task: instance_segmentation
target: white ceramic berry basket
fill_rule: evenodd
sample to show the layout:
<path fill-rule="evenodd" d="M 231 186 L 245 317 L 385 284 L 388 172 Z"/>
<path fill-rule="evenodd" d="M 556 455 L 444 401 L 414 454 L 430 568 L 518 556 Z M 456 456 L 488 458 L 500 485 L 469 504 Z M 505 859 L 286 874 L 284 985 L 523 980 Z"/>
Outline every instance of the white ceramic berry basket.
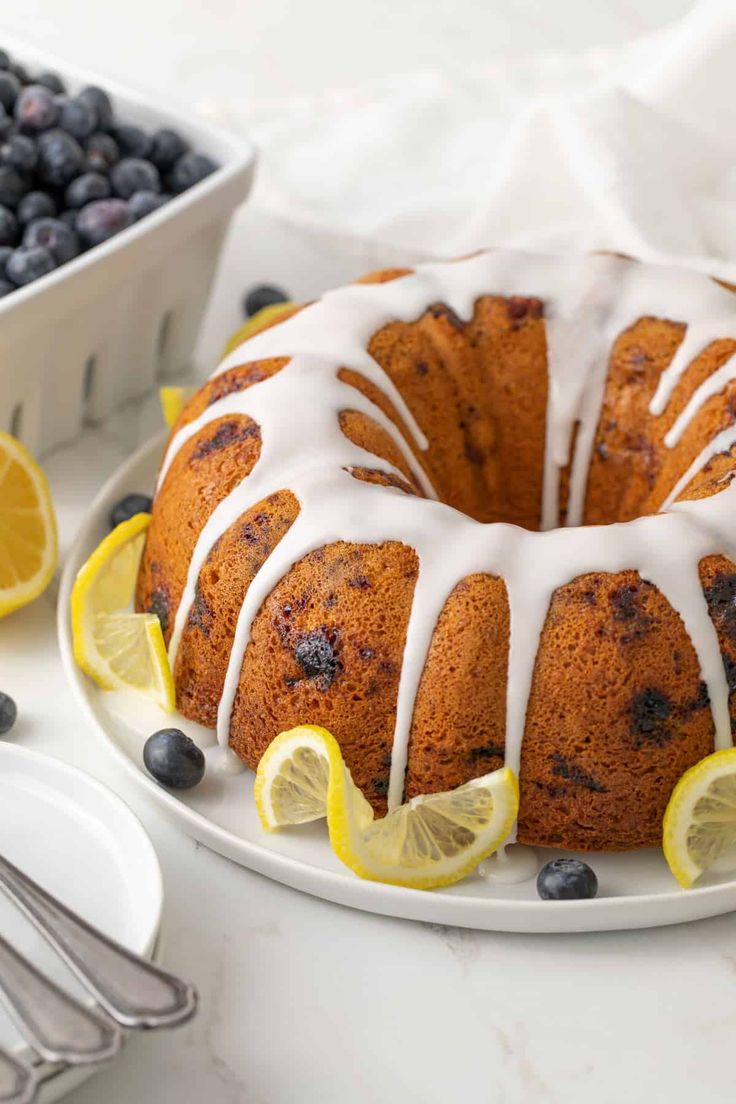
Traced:
<path fill-rule="evenodd" d="M 30 285 L 0 300 L 0 430 L 11 431 L 39 455 L 76 436 L 85 421 L 100 419 L 128 400 L 150 391 L 160 379 L 174 376 L 188 365 L 231 215 L 250 192 L 256 152 L 248 141 L 171 110 L 149 105 L 145 97 L 99 74 L 79 70 L 46 53 L 4 38 L 2 47 L 31 71 L 47 69 L 60 73 L 72 92 L 87 84 L 98 84 L 110 93 L 119 119 L 151 129 L 167 126 L 182 132 L 196 150 L 212 157 L 221 167 L 205 180 L 127 230 Z"/>

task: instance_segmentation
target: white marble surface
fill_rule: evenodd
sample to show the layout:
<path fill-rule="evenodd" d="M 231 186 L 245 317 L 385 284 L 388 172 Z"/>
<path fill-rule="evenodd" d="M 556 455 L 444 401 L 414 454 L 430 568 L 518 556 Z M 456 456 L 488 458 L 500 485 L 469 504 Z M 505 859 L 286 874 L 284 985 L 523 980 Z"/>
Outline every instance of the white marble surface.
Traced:
<path fill-rule="evenodd" d="M 617 935 L 518 937 L 432 927 L 359 914 L 297 894 L 229 863 L 176 833 L 131 786 L 106 751 L 97 746 L 65 685 L 56 648 L 51 594 L 0 624 L 0 684 L 18 700 L 22 715 L 12 739 L 80 764 L 115 788 L 143 818 L 161 857 L 166 888 L 165 941 L 169 965 L 195 978 L 202 995 L 202 1015 L 181 1032 L 138 1039 L 116 1064 L 74 1095 L 75 1104 L 411 1104 L 469 1100 L 492 1104 L 620 1104 L 718 1102 L 733 1099 L 731 1048 L 736 1016 L 736 920 L 731 916 L 678 928 Z M 375 0 L 369 5 L 336 0 L 290 0 L 127 1 L 114 27 L 108 8 L 79 0 L 27 0 L 2 10 L 6 27 L 79 60 L 155 87 L 175 87 L 185 100 L 237 89 L 269 96 L 387 74 L 415 64 L 482 59 L 493 52 L 554 46 L 574 49 L 623 39 L 687 9 L 685 0 L 563 0 L 553 5 L 524 0 L 478 3 L 473 0 Z M 150 404 L 116 419 L 48 459 L 65 547 L 94 491 L 158 417 Z M 282 238 L 275 228 L 260 226 L 251 250 L 231 259 L 204 345 L 212 346 L 236 313 L 232 281 L 279 276 L 301 296 L 346 275 Z"/>

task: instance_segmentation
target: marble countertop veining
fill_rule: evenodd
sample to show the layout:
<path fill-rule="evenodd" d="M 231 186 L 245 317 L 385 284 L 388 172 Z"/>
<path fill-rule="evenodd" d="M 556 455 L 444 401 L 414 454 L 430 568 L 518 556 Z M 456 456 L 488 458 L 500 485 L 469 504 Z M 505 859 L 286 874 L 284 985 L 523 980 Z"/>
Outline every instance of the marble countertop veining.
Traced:
<path fill-rule="evenodd" d="M 66 687 L 56 647 L 53 586 L 46 596 L 0 626 L 2 686 L 17 698 L 22 714 L 12 739 L 73 761 L 113 786 L 141 816 L 161 857 L 165 882 L 165 949 L 168 963 L 196 980 L 201 992 L 201 1015 L 179 1032 L 138 1037 L 118 1061 L 74 1094 L 75 1104 L 440 1104 L 465 1100 L 488 1104 L 690 1104 L 712 1104 L 733 1099 L 732 1041 L 736 1020 L 736 919 L 732 916 L 666 929 L 628 933 L 543 937 L 484 933 L 389 919 L 340 908 L 270 882 L 207 851 L 169 826 L 98 745 Z M 129 1 L 113 35 L 109 12 L 80 0 L 28 0 L 2 13 L 7 31 L 51 45 L 56 52 L 155 87 L 173 85 L 185 100 L 241 88 L 272 95 L 383 75 L 411 65 L 441 62 L 450 44 L 455 61 L 545 46 L 573 48 L 620 40 L 683 12 L 686 0 L 561 0 L 556 4 L 435 0 L 430 11 L 423 0 L 376 0 L 370 5 L 321 0 L 299 5 L 288 0 Z M 130 408 L 47 459 L 58 508 L 64 549 L 96 490 L 144 434 L 158 424 L 153 402 Z M 307 262 L 304 246 L 294 253 L 273 227 L 261 225 L 246 258 L 229 255 L 205 339 L 214 344 L 237 315 L 232 287 L 265 276 L 289 279 L 296 294 L 312 292 L 348 274 Z"/>

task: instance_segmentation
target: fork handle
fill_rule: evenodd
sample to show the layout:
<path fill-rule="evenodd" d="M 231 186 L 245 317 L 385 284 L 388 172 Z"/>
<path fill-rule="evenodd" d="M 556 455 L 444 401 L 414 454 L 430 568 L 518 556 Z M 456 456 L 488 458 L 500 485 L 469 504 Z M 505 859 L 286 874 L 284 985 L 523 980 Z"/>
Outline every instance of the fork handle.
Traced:
<path fill-rule="evenodd" d="M 198 996 L 194 987 L 143 959 L 106 936 L 69 909 L 6 859 L 0 855 L 0 886 L 45 937 L 98 1002 L 118 1023 L 127 1028 L 154 1028 L 172 1026 L 185 1022 L 195 1013 Z"/>
<path fill-rule="evenodd" d="M 30 1104 L 35 1099 L 38 1089 L 38 1083 L 36 1075 L 28 1065 L 4 1049 L 0 1047 L 0 1104 Z"/>

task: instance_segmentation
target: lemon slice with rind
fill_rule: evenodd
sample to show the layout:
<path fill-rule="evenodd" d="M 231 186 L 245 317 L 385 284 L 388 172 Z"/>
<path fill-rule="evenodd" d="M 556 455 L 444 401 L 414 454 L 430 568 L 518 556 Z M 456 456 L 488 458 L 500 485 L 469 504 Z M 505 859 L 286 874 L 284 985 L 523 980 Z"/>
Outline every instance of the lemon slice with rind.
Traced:
<path fill-rule="evenodd" d="M 379 820 L 353 780 L 334 737 L 325 729 L 307 724 L 278 735 L 264 754 L 258 768 L 255 787 L 256 804 L 264 828 L 271 829 L 327 817 L 331 846 L 341 861 L 362 878 L 423 890 L 451 884 L 465 877 L 508 838 L 518 811 L 518 785 L 514 773 L 506 767 L 450 791 L 416 797 Z"/>
<path fill-rule="evenodd" d="M 722 873 L 736 870 L 736 747 L 714 752 L 687 771 L 678 782 L 671 796 L 665 813 L 663 825 L 663 849 L 672 873 L 683 888 L 690 888 L 706 870 L 713 868 Z"/>
<path fill-rule="evenodd" d="M 159 399 L 164 420 L 168 428 L 173 428 L 187 402 L 197 393 L 197 388 L 193 386 L 166 386 L 159 389 Z"/>
<path fill-rule="evenodd" d="M 153 614 L 138 614 L 130 612 L 137 574 L 151 515 L 142 513 L 120 524 L 103 540 L 79 571 L 72 591 L 71 608 L 74 653 L 77 663 L 103 689 L 133 689 L 149 696 L 164 710 L 171 711 L 175 708 L 175 692 L 159 618 Z"/>
<path fill-rule="evenodd" d="M 56 523 L 46 476 L 25 447 L 15 437 L 0 432 L 0 618 L 27 604 L 41 594 L 50 581 L 56 566 L 58 551 Z"/>
<path fill-rule="evenodd" d="M 288 312 L 291 313 L 298 304 L 290 301 L 282 301 L 264 307 L 249 319 L 232 334 L 223 351 L 223 356 L 227 355 L 248 339 L 263 329 L 276 323 L 280 316 Z"/>

